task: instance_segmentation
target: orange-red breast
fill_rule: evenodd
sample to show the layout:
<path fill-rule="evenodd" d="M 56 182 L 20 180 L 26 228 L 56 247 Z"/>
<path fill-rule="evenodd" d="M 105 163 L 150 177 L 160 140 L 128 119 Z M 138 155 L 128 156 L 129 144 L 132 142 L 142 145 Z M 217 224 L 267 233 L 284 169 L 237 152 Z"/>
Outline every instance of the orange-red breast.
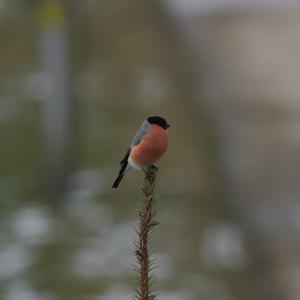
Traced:
<path fill-rule="evenodd" d="M 159 160 L 166 150 L 168 145 L 168 135 L 167 128 L 170 126 L 164 118 L 157 116 L 150 116 L 143 122 L 139 131 L 137 132 L 132 141 L 130 147 L 127 151 L 123 159 L 120 163 L 120 167 L 119 174 L 113 184 L 112 188 L 117 188 L 122 179 L 129 169 L 142 170 L 155 163 L 158 159 Z"/>

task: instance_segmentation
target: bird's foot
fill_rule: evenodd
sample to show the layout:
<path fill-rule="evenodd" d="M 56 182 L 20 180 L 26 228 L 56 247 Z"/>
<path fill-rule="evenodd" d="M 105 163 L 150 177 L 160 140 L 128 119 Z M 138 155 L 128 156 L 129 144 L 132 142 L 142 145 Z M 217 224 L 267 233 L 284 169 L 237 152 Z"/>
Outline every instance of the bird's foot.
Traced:
<path fill-rule="evenodd" d="M 145 167 L 144 166 L 143 171 L 146 175 L 150 170 L 150 172 L 154 172 L 158 171 L 158 167 L 156 167 L 156 166 L 152 164 L 153 165 L 147 166 L 149 167 Z"/>
<path fill-rule="evenodd" d="M 153 183 L 155 179 L 157 171 L 158 171 L 158 168 L 156 166 L 152 165 L 151 165 L 146 168 L 145 167 L 144 173 L 145 171 L 145 177 L 147 181 Z"/>
<path fill-rule="evenodd" d="M 153 165 L 148 166 L 150 167 L 147 167 L 154 171 L 158 171 L 158 167 L 156 167 L 156 166 L 152 164 Z"/>

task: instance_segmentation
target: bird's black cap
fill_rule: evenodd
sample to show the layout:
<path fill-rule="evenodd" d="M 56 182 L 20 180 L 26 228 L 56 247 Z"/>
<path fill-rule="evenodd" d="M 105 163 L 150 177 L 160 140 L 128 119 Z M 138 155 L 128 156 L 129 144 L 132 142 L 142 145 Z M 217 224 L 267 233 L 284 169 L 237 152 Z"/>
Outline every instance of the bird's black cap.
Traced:
<path fill-rule="evenodd" d="M 157 116 L 151 116 L 147 118 L 147 119 L 150 124 L 154 124 L 158 125 L 163 128 L 166 129 L 170 127 L 170 126 L 164 118 Z"/>

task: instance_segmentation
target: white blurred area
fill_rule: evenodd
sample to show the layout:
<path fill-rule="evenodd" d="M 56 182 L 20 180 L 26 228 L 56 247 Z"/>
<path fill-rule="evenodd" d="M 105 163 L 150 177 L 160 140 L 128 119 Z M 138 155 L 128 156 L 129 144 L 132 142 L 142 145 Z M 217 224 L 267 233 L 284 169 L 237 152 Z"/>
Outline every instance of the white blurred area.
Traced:
<path fill-rule="evenodd" d="M 205 230 L 199 242 L 199 256 L 205 265 L 214 270 L 238 271 L 246 267 L 249 262 L 249 258 L 246 247 L 244 234 L 238 224 L 233 224 L 224 221 L 222 222 L 217 222 L 210 224 Z"/>

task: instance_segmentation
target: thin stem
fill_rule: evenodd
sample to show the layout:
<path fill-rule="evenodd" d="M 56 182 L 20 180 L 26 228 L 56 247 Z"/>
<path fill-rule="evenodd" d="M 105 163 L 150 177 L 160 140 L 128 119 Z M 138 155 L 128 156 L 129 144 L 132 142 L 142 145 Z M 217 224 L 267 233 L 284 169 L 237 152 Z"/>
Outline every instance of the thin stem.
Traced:
<path fill-rule="evenodd" d="M 138 274 L 138 283 L 136 299 L 141 300 L 152 300 L 156 298 L 150 287 L 151 275 L 150 273 L 153 268 L 153 263 L 151 260 L 151 254 L 149 250 L 149 236 L 152 232 L 154 226 L 158 225 L 158 222 L 154 218 L 154 191 L 156 176 L 158 169 L 153 166 L 149 166 L 145 172 L 145 177 L 142 188 L 142 200 L 138 203 L 138 207 L 139 225 L 137 231 L 137 239 L 135 255 L 136 255 L 138 265 L 136 269 Z"/>

